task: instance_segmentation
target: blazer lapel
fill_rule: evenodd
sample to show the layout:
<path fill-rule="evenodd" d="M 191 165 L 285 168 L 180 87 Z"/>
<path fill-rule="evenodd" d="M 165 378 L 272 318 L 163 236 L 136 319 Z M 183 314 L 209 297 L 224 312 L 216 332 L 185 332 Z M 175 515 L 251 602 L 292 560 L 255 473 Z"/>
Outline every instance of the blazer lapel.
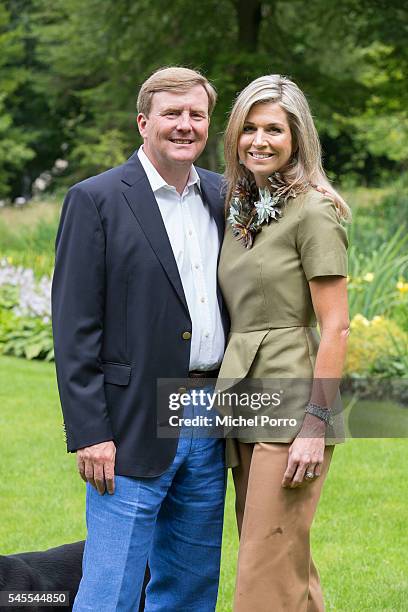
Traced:
<path fill-rule="evenodd" d="M 200 185 L 203 201 L 208 204 L 211 214 L 215 221 L 217 226 L 220 245 L 222 245 L 224 235 L 225 221 L 225 216 L 223 207 L 220 204 L 221 195 L 219 189 L 204 178 L 199 169 L 196 169 L 200 177 Z"/>
<path fill-rule="evenodd" d="M 188 307 L 177 266 L 160 211 L 146 175 L 136 153 L 125 164 L 122 180 L 128 187 L 123 190 L 124 197 L 141 227 L 145 235 L 166 273 L 178 296 L 189 314 Z"/>

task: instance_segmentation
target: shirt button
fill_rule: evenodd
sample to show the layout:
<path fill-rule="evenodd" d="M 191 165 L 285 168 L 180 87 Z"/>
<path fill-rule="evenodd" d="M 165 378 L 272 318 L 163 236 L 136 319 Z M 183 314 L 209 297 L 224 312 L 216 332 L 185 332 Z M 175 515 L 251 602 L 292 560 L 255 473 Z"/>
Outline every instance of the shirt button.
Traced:
<path fill-rule="evenodd" d="M 208 332 L 205 334 L 205 338 L 208 338 L 210 335 Z"/>
<path fill-rule="evenodd" d="M 191 333 L 187 331 L 185 331 L 184 333 L 183 331 L 182 337 L 184 340 L 188 340 L 191 339 Z"/>
<path fill-rule="evenodd" d="M 188 231 L 188 233 L 191 237 L 193 233 L 191 229 Z"/>
<path fill-rule="evenodd" d="M 195 264 L 194 266 L 197 271 L 200 267 L 199 264 Z"/>
<path fill-rule="evenodd" d="M 205 303 L 205 298 L 203 297 L 201 297 L 201 301 L 200 299 L 201 303 Z"/>

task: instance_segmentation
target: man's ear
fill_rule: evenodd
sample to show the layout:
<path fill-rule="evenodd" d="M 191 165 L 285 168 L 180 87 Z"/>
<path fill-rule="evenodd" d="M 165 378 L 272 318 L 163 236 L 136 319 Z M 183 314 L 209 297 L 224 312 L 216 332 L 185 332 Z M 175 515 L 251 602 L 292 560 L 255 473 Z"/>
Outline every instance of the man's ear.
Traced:
<path fill-rule="evenodd" d="M 145 136 L 147 122 L 147 118 L 148 119 L 144 113 L 139 113 L 137 116 L 137 123 L 140 135 L 143 137 Z"/>

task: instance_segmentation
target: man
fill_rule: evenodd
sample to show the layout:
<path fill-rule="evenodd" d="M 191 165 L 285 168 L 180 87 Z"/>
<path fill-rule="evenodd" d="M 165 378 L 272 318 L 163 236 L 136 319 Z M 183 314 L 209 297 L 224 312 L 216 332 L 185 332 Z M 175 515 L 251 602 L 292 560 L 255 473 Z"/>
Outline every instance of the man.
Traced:
<path fill-rule="evenodd" d="M 198 72 L 179 67 L 158 70 L 142 85 L 138 99 L 138 125 L 144 146 L 123 165 L 79 183 L 69 191 L 63 207 L 56 245 L 56 264 L 53 285 L 53 323 L 57 374 L 69 452 L 77 452 L 78 471 L 87 483 L 87 538 L 84 556 L 84 573 L 73 610 L 124 611 L 137 609 L 147 560 L 152 574 L 146 593 L 145 610 L 208 612 L 215 609 L 218 582 L 225 482 L 224 453 L 222 440 L 196 438 L 191 430 L 182 431 L 180 438 L 164 439 L 157 438 L 156 397 L 158 379 L 202 376 L 215 377 L 223 354 L 227 319 L 216 281 L 216 268 L 224 220 L 219 175 L 192 166 L 206 145 L 210 115 L 217 97 L 209 82 Z"/>

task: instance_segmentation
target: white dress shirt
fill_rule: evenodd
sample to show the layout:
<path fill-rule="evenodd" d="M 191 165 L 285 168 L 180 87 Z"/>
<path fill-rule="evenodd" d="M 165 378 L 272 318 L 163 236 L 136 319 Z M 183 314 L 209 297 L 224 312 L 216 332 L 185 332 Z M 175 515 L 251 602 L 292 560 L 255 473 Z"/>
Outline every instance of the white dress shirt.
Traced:
<path fill-rule="evenodd" d="M 219 365 L 223 357 L 225 340 L 220 311 L 217 299 L 217 260 L 220 247 L 217 226 L 207 206 L 203 202 L 200 192 L 200 180 L 196 169 L 192 166 L 187 184 L 182 194 L 179 194 L 174 186 L 168 185 L 158 172 L 140 147 L 138 157 L 145 171 L 159 208 L 169 239 L 180 276 L 192 323 L 192 332 L 190 358 L 190 370 L 213 370 Z"/>

